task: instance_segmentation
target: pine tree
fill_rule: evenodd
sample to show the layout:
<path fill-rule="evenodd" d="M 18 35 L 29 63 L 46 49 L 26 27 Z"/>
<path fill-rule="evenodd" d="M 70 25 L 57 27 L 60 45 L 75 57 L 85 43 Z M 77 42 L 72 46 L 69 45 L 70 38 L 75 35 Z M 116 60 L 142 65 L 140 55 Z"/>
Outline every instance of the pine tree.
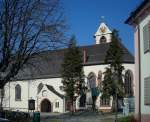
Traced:
<path fill-rule="evenodd" d="M 122 65 L 122 59 L 123 51 L 119 42 L 120 40 L 118 36 L 118 33 L 115 29 L 112 34 L 112 40 L 110 44 L 110 46 L 107 52 L 105 60 L 105 64 L 106 62 L 108 65 L 104 74 L 105 75 L 104 78 L 102 85 L 102 97 L 107 98 L 113 97 L 113 108 L 115 108 L 116 114 L 116 121 L 117 119 L 118 102 L 118 98 L 119 98 L 123 97 L 124 93 L 124 90 L 122 76 L 122 72 L 124 69 L 124 67 Z"/>
<path fill-rule="evenodd" d="M 66 97 L 71 101 L 72 114 L 74 109 L 74 108 L 73 104 L 76 99 L 77 96 L 82 93 L 82 92 L 84 85 L 84 75 L 82 61 L 82 54 L 78 47 L 76 45 L 76 40 L 74 36 L 70 39 L 70 40 L 68 48 L 65 53 L 64 56 L 64 61 L 62 65 L 62 79 L 63 79 L 62 81 L 65 93 L 66 93 Z"/>

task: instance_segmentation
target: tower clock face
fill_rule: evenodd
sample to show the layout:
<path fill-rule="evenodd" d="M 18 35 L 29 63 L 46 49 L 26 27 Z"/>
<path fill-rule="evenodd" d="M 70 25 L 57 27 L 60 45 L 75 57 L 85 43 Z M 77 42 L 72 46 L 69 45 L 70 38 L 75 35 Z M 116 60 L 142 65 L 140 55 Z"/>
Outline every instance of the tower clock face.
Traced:
<path fill-rule="evenodd" d="M 104 33 L 106 32 L 106 26 L 105 28 L 104 26 L 100 28 L 100 30 L 103 34 Z"/>

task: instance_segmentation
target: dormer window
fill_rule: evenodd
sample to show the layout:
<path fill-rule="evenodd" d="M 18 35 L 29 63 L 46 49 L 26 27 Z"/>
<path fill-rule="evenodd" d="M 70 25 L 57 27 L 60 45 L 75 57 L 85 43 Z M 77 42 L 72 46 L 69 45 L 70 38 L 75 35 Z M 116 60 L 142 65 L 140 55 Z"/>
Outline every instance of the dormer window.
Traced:
<path fill-rule="evenodd" d="M 106 41 L 107 41 L 105 36 L 102 36 L 100 39 L 100 45 L 102 43 L 106 43 Z"/>

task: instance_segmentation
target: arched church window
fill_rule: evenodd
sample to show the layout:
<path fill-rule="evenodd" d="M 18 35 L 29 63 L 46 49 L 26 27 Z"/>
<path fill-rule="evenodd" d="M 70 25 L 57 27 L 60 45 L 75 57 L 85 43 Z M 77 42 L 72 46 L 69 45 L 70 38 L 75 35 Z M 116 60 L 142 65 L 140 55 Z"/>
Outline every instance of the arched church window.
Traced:
<path fill-rule="evenodd" d="M 21 87 L 18 83 L 15 87 L 15 100 L 17 101 L 21 100 Z"/>
<path fill-rule="evenodd" d="M 43 87 L 43 85 L 44 84 L 40 83 L 37 88 L 37 93 L 39 94 Z"/>
<path fill-rule="evenodd" d="M 102 72 L 100 70 L 98 73 L 98 79 L 97 77 L 98 82 L 98 86 L 100 86 L 102 81 Z"/>
<path fill-rule="evenodd" d="M 102 43 L 106 43 L 107 40 L 105 36 L 102 36 L 100 39 L 100 45 Z"/>
<path fill-rule="evenodd" d="M 133 74 L 131 70 L 127 70 L 125 74 L 125 93 L 127 97 L 132 97 L 133 95 Z"/>
<path fill-rule="evenodd" d="M 96 88 L 96 76 L 92 71 L 88 76 L 88 80 L 89 88 Z"/>

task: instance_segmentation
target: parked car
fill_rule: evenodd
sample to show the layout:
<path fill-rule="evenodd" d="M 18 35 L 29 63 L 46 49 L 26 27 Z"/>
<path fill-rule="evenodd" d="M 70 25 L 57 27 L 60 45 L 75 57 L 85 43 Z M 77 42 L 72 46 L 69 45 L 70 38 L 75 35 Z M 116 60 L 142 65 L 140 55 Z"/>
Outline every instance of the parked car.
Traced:
<path fill-rule="evenodd" d="M 2 118 L 0 118 L 0 122 L 12 122 L 10 120 Z"/>

